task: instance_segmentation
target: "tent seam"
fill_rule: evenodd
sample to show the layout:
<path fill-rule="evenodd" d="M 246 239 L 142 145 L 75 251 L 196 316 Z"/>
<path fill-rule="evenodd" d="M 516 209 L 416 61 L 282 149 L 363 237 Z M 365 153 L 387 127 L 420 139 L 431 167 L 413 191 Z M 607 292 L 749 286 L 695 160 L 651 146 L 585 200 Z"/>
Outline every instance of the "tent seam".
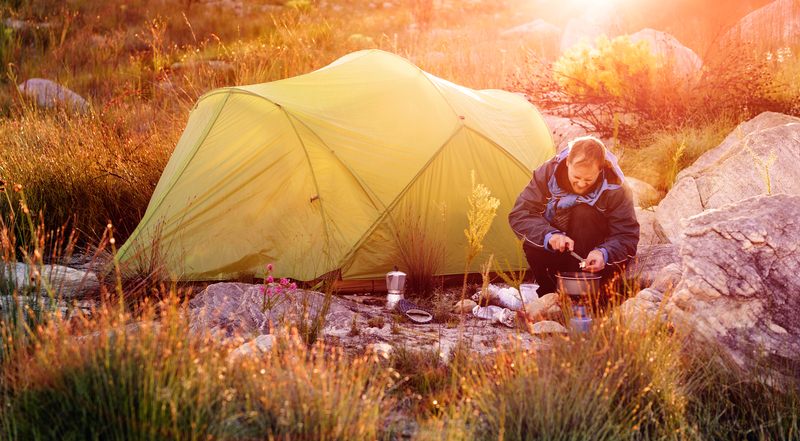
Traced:
<path fill-rule="evenodd" d="M 427 170 L 432 163 L 441 153 L 445 146 L 449 144 L 452 139 L 466 126 L 460 124 L 457 129 L 453 133 L 437 150 L 429 159 L 426 163 L 409 182 L 403 189 L 385 209 L 383 213 L 362 236 L 351 249 L 342 259 L 336 268 L 341 269 L 355 254 L 363 245 L 365 241 L 378 227 L 382 223 L 386 217 L 390 217 L 393 225 L 395 223 L 393 218 L 389 214 L 403 196 L 407 193 L 410 188 L 418 179 L 421 174 Z"/>
<path fill-rule="evenodd" d="M 345 263 L 353 257 L 364 244 L 365 240 L 374 232 L 388 216 L 393 225 L 395 220 L 390 216 L 390 213 L 417 180 L 430 166 L 455 136 L 463 130 L 466 130 L 482 138 L 497 149 L 501 151 L 523 170 L 531 173 L 531 170 L 504 148 L 492 140 L 480 133 L 462 124 L 440 147 L 431 157 L 428 162 L 424 165 L 409 183 L 397 196 L 389 205 L 384 212 L 359 240 L 349 253 L 347 254 L 336 268 L 341 269 Z"/>
<path fill-rule="evenodd" d="M 170 180 L 159 197 L 158 201 L 154 204 L 153 209 L 149 214 L 145 213 L 145 217 L 140 221 L 139 225 L 145 225 L 159 208 L 166 196 L 173 187 L 188 165 L 192 161 L 200 146 L 205 140 L 209 132 L 216 122 L 230 95 L 228 92 L 215 110 L 210 121 L 206 126 L 203 132 L 196 142 L 189 155 Z M 116 255 L 122 256 L 132 242 L 129 239 L 120 249 Z M 138 233 L 138 225 L 137 228 L 129 237 L 134 238 Z"/>
<path fill-rule="evenodd" d="M 306 157 L 314 186 L 316 190 L 317 196 L 321 195 L 315 172 L 307 149 L 288 111 L 281 106 L 279 106 L 286 116 L 287 120 L 295 133 L 296 137 L 302 148 Z M 320 209 L 326 244 L 329 253 L 331 248 L 330 240 L 330 236 L 325 213 L 323 198 L 318 198 Z"/>

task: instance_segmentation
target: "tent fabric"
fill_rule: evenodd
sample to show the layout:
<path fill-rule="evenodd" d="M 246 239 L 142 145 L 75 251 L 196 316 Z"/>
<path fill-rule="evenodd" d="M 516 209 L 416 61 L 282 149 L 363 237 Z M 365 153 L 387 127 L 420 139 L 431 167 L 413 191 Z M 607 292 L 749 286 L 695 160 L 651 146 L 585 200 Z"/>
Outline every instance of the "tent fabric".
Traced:
<path fill-rule="evenodd" d="M 376 279 L 400 264 L 398 241 L 426 241 L 442 247 L 445 258 L 439 274 L 464 273 L 468 201 L 471 190 L 471 171 L 501 202 L 494 222 L 483 242 L 484 250 L 473 264 L 473 272 L 491 256 L 517 264 L 515 237 L 506 220 L 517 196 L 529 181 L 533 169 L 555 154 L 554 144 L 544 120 L 534 106 L 515 94 L 497 90 L 474 91 L 428 74 L 401 57 L 375 49 L 352 53 L 313 73 L 269 83 L 217 89 L 202 96 L 192 110 L 186 128 L 157 185 L 142 221 L 118 253 L 119 261 L 141 267 L 156 256 L 177 280 L 224 280 L 247 274 L 264 277 L 268 263 L 275 265 L 272 275 L 308 281 L 338 269 L 343 279 Z"/>

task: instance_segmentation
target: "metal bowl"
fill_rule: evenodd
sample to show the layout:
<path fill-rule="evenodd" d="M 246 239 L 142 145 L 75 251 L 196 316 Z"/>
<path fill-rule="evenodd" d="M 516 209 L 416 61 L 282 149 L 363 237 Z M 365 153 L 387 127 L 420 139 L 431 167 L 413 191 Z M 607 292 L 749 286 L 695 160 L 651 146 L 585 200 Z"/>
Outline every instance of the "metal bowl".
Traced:
<path fill-rule="evenodd" d="M 557 274 L 557 282 L 559 291 L 572 297 L 594 296 L 598 294 L 600 290 L 600 284 L 601 276 L 586 272 L 566 272 Z"/>

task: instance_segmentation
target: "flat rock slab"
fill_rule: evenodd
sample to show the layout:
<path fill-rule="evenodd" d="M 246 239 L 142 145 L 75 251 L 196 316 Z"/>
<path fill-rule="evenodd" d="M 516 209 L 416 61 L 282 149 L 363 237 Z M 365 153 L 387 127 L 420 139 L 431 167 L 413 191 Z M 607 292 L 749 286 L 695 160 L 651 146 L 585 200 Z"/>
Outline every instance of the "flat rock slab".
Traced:
<path fill-rule="evenodd" d="M 416 324 L 406 320 L 397 312 L 388 310 L 384 307 L 354 302 L 337 296 L 333 296 L 321 338 L 350 350 L 359 351 L 376 344 L 380 345 L 403 346 L 417 350 L 436 350 L 445 358 L 456 347 L 460 337 L 475 353 L 490 353 L 502 346 L 519 344 L 527 348 L 540 346 L 544 342 L 523 329 L 514 329 L 499 325 L 492 325 L 490 321 L 477 318 L 470 313 L 464 313 L 462 323 L 460 315 L 453 315 L 447 323 Z M 263 334 L 280 332 L 279 328 L 284 323 L 290 324 L 298 318 L 305 302 L 309 315 L 316 314 L 324 299 L 324 294 L 312 291 L 298 291 L 285 295 L 285 299 L 274 301 L 273 307 L 263 310 L 263 295 L 260 291 L 261 286 L 241 283 L 219 283 L 210 286 L 188 303 L 192 332 L 206 332 L 226 338 L 243 337 L 248 340 Z"/>
<path fill-rule="evenodd" d="M 298 290 L 265 297 L 262 291 L 263 286 L 240 283 L 220 283 L 211 285 L 189 302 L 189 311 L 193 332 L 206 331 L 213 333 L 223 331 L 228 338 L 237 335 L 252 335 L 269 334 L 274 327 L 288 319 L 304 317 L 306 312 L 311 319 L 319 314 L 325 299 L 325 294 L 308 290 Z M 352 309 L 356 307 L 334 296 L 332 298 L 326 321 L 326 329 L 331 332 L 348 328 L 354 314 Z"/>

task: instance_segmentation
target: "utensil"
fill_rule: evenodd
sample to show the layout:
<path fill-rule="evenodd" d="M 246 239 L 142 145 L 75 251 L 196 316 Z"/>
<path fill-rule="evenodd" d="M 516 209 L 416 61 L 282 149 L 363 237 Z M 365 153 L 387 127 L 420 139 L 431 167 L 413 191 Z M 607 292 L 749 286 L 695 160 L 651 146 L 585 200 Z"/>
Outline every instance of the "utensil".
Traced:
<path fill-rule="evenodd" d="M 579 263 L 579 268 L 582 269 L 586 267 L 586 260 L 581 257 L 573 251 L 570 251 L 570 254 L 578 260 L 579 260 L 580 264 Z"/>

